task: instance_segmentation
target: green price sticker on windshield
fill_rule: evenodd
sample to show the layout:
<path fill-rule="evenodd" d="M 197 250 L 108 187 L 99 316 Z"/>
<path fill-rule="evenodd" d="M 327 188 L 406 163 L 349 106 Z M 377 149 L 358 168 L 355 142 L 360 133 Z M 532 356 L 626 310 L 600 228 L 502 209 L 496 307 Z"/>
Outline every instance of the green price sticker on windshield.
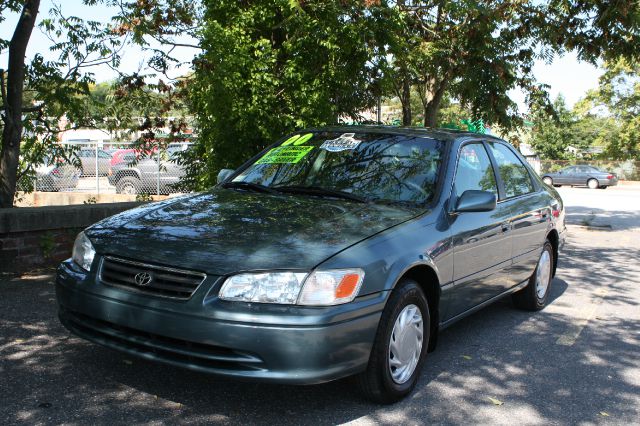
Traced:
<path fill-rule="evenodd" d="M 282 146 L 271 149 L 262 157 L 254 164 L 296 164 L 310 152 L 315 147 L 311 146 Z"/>

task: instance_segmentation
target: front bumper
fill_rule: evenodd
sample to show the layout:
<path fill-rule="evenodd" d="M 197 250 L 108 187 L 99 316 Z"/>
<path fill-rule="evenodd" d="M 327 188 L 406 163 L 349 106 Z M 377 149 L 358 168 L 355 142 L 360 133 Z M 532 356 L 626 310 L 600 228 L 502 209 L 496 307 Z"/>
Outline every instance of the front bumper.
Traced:
<path fill-rule="evenodd" d="M 68 261 L 60 265 L 56 282 L 56 291 L 61 322 L 73 333 L 88 340 L 135 356 L 197 371 L 243 379 L 294 384 L 309 384 L 325 382 L 361 372 L 366 368 L 387 293 L 379 293 L 361 298 L 351 303 L 333 307 L 317 308 L 226 302 L 216 298 L 222 280 L 218 277 L 207 278 L 190 300 L 182 302 L 141 295 L 101 284 L 94 274 L 85 274 Z"/>

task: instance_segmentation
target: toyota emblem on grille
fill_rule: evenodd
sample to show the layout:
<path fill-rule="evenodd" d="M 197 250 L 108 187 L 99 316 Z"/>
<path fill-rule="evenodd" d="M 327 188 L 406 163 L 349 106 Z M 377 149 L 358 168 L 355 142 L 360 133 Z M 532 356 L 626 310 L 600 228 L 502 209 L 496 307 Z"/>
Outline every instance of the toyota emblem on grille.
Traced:
<path fill-rule="evenodd" d="M 134 278 L 135 282 L 138 286 L 145 286 L 149 285 L 152 281 L 153 277 L 150 273 L 146 272 L 140 272 L 142 273 L 137 273 Z"/>

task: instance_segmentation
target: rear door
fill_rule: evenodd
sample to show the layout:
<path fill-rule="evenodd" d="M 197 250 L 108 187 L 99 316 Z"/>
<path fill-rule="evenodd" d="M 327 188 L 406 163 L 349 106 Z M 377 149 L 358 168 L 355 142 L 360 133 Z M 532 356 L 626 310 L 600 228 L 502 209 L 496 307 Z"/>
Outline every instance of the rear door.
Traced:
<path fill-rule="evenodd" d="M 454 257 L 453 287 L 450 291 L 450 296 L 445 320 L 452 318 L 499 294 L 502 283 L 506 278 L 507 269 L 511 266 L 511 240 L 509 236 L 509 221 L 511 212 L 507 206 L 498 204 L 495 210 L 488 212 L 467 212 L 454 215 L 449 219 Z M 471 142 L 462 146 L 459 151 L 451 199 L 454 206 L 458 197 L 467 190 L 481 190 L 490 191 L 498 195 L 496 175 L 483 142 Z"/>
<path fill-rule="evenodd" d="M 563 184 L 573 184 L 573 182 L 575 171 L 575 166 L 571 166 L 564 169 L 559 172 L 556 178 L 554 178 L 554 183 Z"/>
<path fill-rule="evenodd" d="M 499 203 L 510 211 L 510 220 L 512 228 L 510 234 L 513 262 L 501 289 L 505 290 L 516 285 L 530 277 L 536 265 L 551 222 L 551 214 L 545 194 L 535 183 L 529 171 L 512 146 L 500 142 L 490 141 L 487 145 L 498 170 L 499 184 L 502 198 Z"/>

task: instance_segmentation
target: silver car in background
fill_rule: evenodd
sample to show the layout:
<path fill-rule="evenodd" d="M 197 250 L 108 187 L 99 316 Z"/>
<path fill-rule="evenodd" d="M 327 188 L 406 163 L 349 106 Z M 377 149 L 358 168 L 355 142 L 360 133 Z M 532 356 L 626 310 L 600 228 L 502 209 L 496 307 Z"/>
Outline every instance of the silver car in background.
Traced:
<path fill-rule="evenodd" d="M 558 187 L 563 185 L 580 186 L 586 186 L 592 189 L 605 189 L 609 186 L 615 186 L 618 182 L 618 177 L 613 173 L 606 171 L 594 166 L 580 165 L 566 167 L 557 172 L 543 174 L 542 178 L 545 184 Z"/>

